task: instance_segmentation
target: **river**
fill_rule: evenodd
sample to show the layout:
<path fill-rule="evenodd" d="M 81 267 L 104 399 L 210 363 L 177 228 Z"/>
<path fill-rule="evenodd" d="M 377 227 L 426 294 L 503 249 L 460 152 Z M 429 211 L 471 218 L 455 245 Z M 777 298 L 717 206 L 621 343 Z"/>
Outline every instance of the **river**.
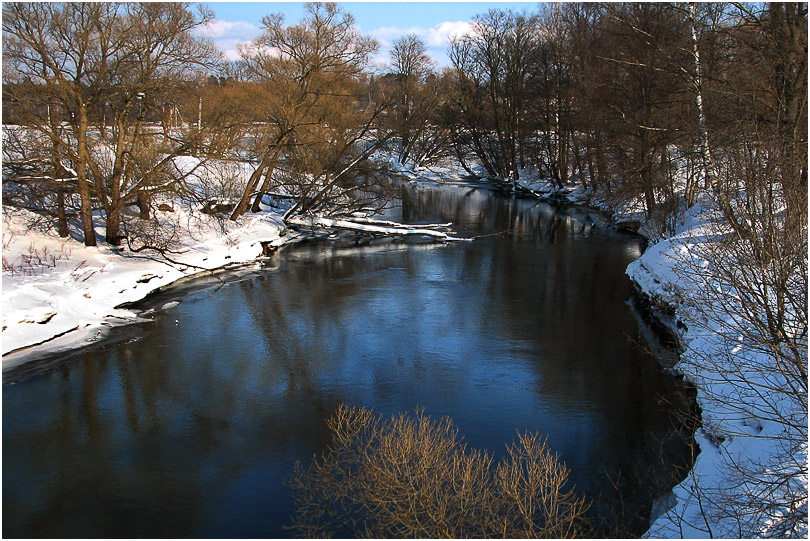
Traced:
<path fill-rule="evenodd" d="M 689 463 L 689 433 L 681 428 L 676 411 L 683 403 L 683 387 L 648 351 L 650 334 L 630 301 L 632 289 L 623 269 L 641 253 L 638 237 L 595 225 L 586 213 L 561 211 L 545 203 L 504 197 L 479 188 L 405 185 L 402 203 L 388 217 L 409 222 L 449 220 L 460 234 L 478 239 L 450 244 L 312 242 L 281 249 L 264 269 L 235 275 L 226 284 L 210 281 L 148 299 L 157 310 L 149 321 L 119 329 L 101 346 L 67 354 L 42 370 L 3 382 L 3 537 L 285 537 L 293 504 L 284 482 L 296 460 L 307 460 L 326 445 L 329 435 L 323 422 L 340 403 L 366 406 L 385 416 L 420 407 L 433 417 L 450 416 L 470 446 L 488 449 L 500 457 L 518 431 L 540 431 L 569 468 L 577 489 L 595 500 L 591 515 L 607 524 L 600 534 L 641 534 L 648 525 L 651 502 L 673 485 L 674 463 Z"/>

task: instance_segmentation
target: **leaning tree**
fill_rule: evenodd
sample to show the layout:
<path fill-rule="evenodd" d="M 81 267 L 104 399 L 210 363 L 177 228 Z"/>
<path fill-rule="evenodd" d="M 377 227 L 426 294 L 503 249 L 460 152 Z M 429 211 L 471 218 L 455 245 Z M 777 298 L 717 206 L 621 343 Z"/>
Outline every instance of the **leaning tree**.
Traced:
<path fill-rule="evenodd" d="M 258 163 L 231 218 L 235 220 L 245 212 L 253 199 L 252 209 L 257 212 L 262 196 L 272 188 L 294 199 L 284 218 L 314 213 L 345 214 L 379 202 L 374 187 L 377 177 L 374 170 L 368 166 L 368 157 L 388 139 L 377 124 L 386 106 L 385 97 L 381 96 L 365 71 L 371 54 L 377 50 L 377 43 L 355 30 L 353 17 L 335 4 L 313 3 L 306 6 L 308 17 L 295 25 L 285 25 L 282 15 L 271 15 L 263 18 L 263 32 L 251 45 L 241 50 L 247 76 L 262 88 L 262 94 L 269 97 L 265 102 L 257 128 L 263 144 L 256 159 Z"/>

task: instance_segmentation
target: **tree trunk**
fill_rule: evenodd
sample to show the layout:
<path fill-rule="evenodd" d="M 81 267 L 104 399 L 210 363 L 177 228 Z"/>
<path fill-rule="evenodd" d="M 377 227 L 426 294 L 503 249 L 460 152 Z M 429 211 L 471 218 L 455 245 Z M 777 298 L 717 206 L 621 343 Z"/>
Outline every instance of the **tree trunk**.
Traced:
<path fill-rule="evenodd" d="M 611 180 L 608 175 L 607 161 L 605 155 L 601 134 L 595 138 L 595 147 L 597 162 L 596 162 L 598 182 L 603 182 L 606 188 L 606 191 L 609 195 L 612 191 Z"/>
<path fill-rule="evenodd" d="M 139 192 L 137 196 L 137 204 L 139 208 L 139 218 L 144 220 L 149 219 L 150 215 L 150 203 L 151 197 L 148 193 L 144 192 Z"/>
<path fill-rule="evenodd" d="M 104 198 L 105 208 L 107 214 L 106 229 L 106 239 L 108 243 L 114 246 L 120 246 L 122 238 L 121 233 L 121 229 L 122 211 L 124 203 L 122 193 L 122 187 L 126 156 L 123 144 L 119 142 L 117 153 L 120 152 L 122 156 L 116 158 L 112 174 L 110 180 L 110 187 L 109 196 Z M 125 128 L 122 124 L 120 134 Z"/>
<path fill-rule="evenodd" d="M 786 197 L 787 219 L 791 226 L 801 229 L 807 220 L 807 47 L 806 6 L 799 3 L 771 3 L 768 8 L 773 44 L 779 57 L 771 61 L 774 69 L 772 85 L 776 91 L 778 122 L 777 134 L 782 143 L 778 150 L 783 188 Z"/>
<path fill-rule="evenodd" d="M 57 141 L 52 137 L 51 144 L 51 158 L 53 173 L 53 179 L 55 186 L 55 194 L 57 207 L 58 229 L 60 238 L 67 238 L 69 233 L 65 210 L 64 191 L 61 187 L 60 180 L 67 177 L 65 169 L 62 165 Z M 53 135 L 57 134 L 57 125 L 51 113 L 51 106 L 49 102 L 47 109 L 47 114 L 48 128 Z"/>
<path fill-rule="evenodd" d="M 250 201 L 251 194 L 255 191 L 262 174 L 267 166 L 267 162 L 269 158 L 269 154 L 265 154 L 261 162 L 255 171 L 251 175 L 248 181 L 242 196 L 239 202 L 230 217 L 230 220 L 235 221 L 245 212 Z"/>
<path fill-rule="evenodd" d="M 267 166 L 267 170 L 264 175 L 264 180 L 259 190 L 254 199 L 251 209 L 251 211 L 255 213 L 261 210 L 260 204 L 264 195 L 269 188 L 272 179 L 272 175 L 278 162 L 279 157 L 281 153 L 282 148 L 280 145 L 273 154 L 269 164 Z"/>
<path fill-rule="evenodd" d="M 593 140 L 591 134 L 588 134 L 588 137 L 586 141 L 586 156 L 590 183 L 592 192 L 596 192 L 597 191 L 599 179 L 597 175 L 594 163 L 594 151 L 592 143 Z"/>
<path fill-rule="evenodd" d="M 65 210 L 64 191 L 62 188 L 57 188 L 56 192 L 57 210 L 58 224 L 59 236 L 62 238 L 66 238 L 69 236 L 69 232 Z"/>
<path fill-rule="evenodd" d="M 87 178 L 87 157 L 88 153 L 86 136 L 88 123 L 86 110 L 81 104 L 77 113 L 79 115 L 78 124 L 78 129 L 76 134 L 78 159 L 76 165 L 77 180 L 80 199 L 80 211 L 82 223 L 85 246 L 96 246 L 95 234 L 92 217 L 92 204 L 90 187 Z"/>
<path fill-rule="evenodd" d="M 653 217 L 652 216 L 656 206 L 656 201 L 653 184 L 652 173 L 652 167 L 650 163 L 645 163 L 642 168 L 641 174 L 642 180 L 642 184 L 645 202 L 647 218 Z"/>
<path fill-rule="evenodd" d="M 122 210 L 122 206 L 120 201 L 112 204 L 107 212 L 106 231 L 106 241 L 113 246 L 120 246 L 123 238 L 121 232 Z"/>
<path fill-rule="evenodd" d="M 695 103 L 697 108 L 698 118 L 698 127 L 699 145 L 701 156 L 704 181 L 704 189 L 712 189 L 716 191 L 717 187 L 713 164 L 708 141 L 708 134 L 706 116 L 704 111 L 702 91 L 702 65 L 700 59 L 696 22 L 696 4 L 693 2 L 689 2 L 689 16 L 692 46 L 693 50 L 694 70 L 695 74 L 692 83 L 695 93 Z M 694 200 L 688 202 L 690 206 L 694 203 Z"/>
<path fill-rule="evenodd" d="M 582 159 L 580 155 L 580 148 L 578 142 L 577 136 L 572 136 L 571 140 L 572 142 L 574 161 L 574 165 L 575 173 L 578 172 L 580 181 L 582 184 L 584 190 L 588 188 L 587 182 L 585 179 L 583 168 Z"/>
<path fill-rule="evenodd" d="M 558 159 L 559 175 L 562 189 L 568 181 L 568 146 L 567 135 L 561 129 L 559 134 L 558 155 Z"/>
<path fill-rule="evenodd" d="M 453 125 L 450 126 L 451 136 L 451 142 L 457 158 L 462 167 L 470 176 L 474 176 L 474 172 L 473 172 L 471 167 L 468 165 L 463 153 L 460 140 L 460 135 Z"/>
<path fill-rule="evenodd" d="M 252 194 L 257 190 L 258 184 L 261 179 L 262 175 L 271 162 L 275 164 L 284 146 L 284 141 L 290 132 L 289 130 L 278 138 L 273 146 L 268 148 L 256 170 L 252 173 L 248 181 L 242 196 L 239 202 L 230 217 L 230 220 L 236 221 L 247 210 Z M 266 190 L 267 179 L 261 190 Z"/>

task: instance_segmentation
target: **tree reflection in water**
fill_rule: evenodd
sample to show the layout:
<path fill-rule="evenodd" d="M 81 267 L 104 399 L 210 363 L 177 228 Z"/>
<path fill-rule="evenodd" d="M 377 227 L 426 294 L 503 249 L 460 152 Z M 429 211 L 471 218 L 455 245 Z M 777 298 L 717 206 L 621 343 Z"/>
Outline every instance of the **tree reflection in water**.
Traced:
<path fill-rule="evenodd" d="M 461 188 L 406 189 L 403 205 L 390 214 L 404 221 L 452 221 L 459 232 L 479 239 L 450 245 L 416 245 L 376 241 L 362 248 L 331 243 L 311 243 L 278 252 L 276 269 L 247 275 L 240 281 L 191 293 L 169 292 L 153 301 L 157 306 L 179 297 L 183 303 L 120 335 L 133 337 L 69 356 L 55 368 L 3 388 L 3 532 L 5 536 L 86 537 L 277 537 L 291 534 L 281 529 L 294 509 L 283 483 L 295 462 L 323 449 L 329 437 L 324 421 L 342 403 L 369 407 L 386 416 L 421 407 L 432 417 L 451 416 L 469 445 L 501 455 L 518 430 L 549 434 L 549 444 L 571 470 L 571 480 L 596 500 L 592 512 L 605 518 L 616 514 L 619 497 L 607 479 L 618 480 L 625 512 L 643 516 L 621 523 L 635 533 L 644 531 L 654 493 L 651 480 L 665 478 L 673 469 L 661 463 L 661 441 L 678 422 L 674 406 L 680 402 L 677 384 L 636 344 L 641 328 L 627 300 L 632 292 L 623 271 L 638 248 L 635 238 L 591 226 L 591 221 L 533 201 L 508 199 L 484 191 Z M 690 456 L 686 440 L 678 437 L 665 448 L 665 462 Z"/>

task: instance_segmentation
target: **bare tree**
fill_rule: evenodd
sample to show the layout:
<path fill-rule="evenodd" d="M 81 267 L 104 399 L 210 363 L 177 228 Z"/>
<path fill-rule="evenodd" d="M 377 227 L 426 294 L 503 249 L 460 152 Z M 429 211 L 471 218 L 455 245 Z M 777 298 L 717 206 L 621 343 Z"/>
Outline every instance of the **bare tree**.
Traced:
<path fill-rule="evenodd" d="M 473 19 L 473 32 L 452 41 L 449 53 L 456 82 L 454 105 L 457 111 L 458 127 L 470 148 L 491 176 L 511 182 L 517 181 L 521 164 L 521 142 L 531 130 L 526 125 L 536 57 L 540 43 L 535 16 L 492 10 Z"/>
<path fill-rule="evenodd" d="M 285 216 L 325 210 L 340 213 L 357 206 L 349 203 L 352 193 L 361 193 L 364 183 L 358 169 L 387 138 L 379 135 L 376 124 L 384 107 L 384 100 L 368 100 L 369 87 L 364 73 L 369 57 L 377 48 L 377 43 L 357 32 L 351 15 L 342 11 L 336 4 L 311 3 L 306 6 L 308 17 L 296 25 L 286 26 L 281 15 L 270 15 L 263 19 L 263 33 L 254 42 L 253 46 L 242 51 L 246 71 L 255 83 L 266 87 L 265 93 L 277 97 L 268 103 L 263 116 L 262 137 L 264 141 L 260 154 L 259 165 L 251 177 L 241 200 L 230 218 L 236 219 L 247 209 L 250 199 L 254 199 L 253 207 L 256 211 L 263 195 L 272 187 L 281 187 L 295 201 Z M 282 174 L 273 176 L 283 164 Z"/>
<path fill-rule="evenodd" d="M 608 7 L 605 29 L 609 37 L 610 48 L 599 56 L 610 65 L 614 75 L 607 104 L 612 113 L 608 118 L 611 131 L 621 147 L 615 150 L 617 175 L 623 178 L 622 189 L 641 196 L 647 218 L 661 222 L 678 209 L 671 206 L 676 198 L 670 149 L 686 136 L 695 116 L 691 113 L 694 102 L 683 66 L 690 66 L 688 21 L 685 14 L 664 4 L 616 4 Z"/>
<path fill-rule="evenodd" d="M 778 193 L 784 194 L 788 220 L 791 228 L 801 229 L 807 222 L 807 6 L 800 3 L 775 3 L 761 6 L 734 4 L 726 10 L 727 24 L 716 31 L 723 37 L 721 52 L 736 60 L 712 78 L 708 91 L 712 99 L 723 107 L 709 118 L 710 135 L 724 151 L 728 148 L 740 161 L 755 152 L 760 163 L 773 168 L 755 180 L 767 182 Z M 716 191 L 727 218 L 738 234 L 754 242 L 758 234 L 743 216 L 738 216 L 732 201 L 736 194 L 750 191 L 753 187 L 745 183 L 754 180 L 750 175 L 737 177 L 723 173 L 723 158 L 715 156 L 718 173 Z M 766 144 L 758 152 L 752 145 Z"/>
<path fill-rule="evenodd" d="M 85 244 L 96 244 L 92 221 L 92 205 L 94 197 L 102 204 L 106 215 L 106 238 L 113 246 L 122 243 L 121 227 L 124 206 L 168 188 L 178 181 L 179 170 L 173 167 L 173 159 L 196 145 L 188 142 L 188 136 L 201 137 L 201 130 L 180 134 L 160 128 L 165 145 L 149 125 L 149 121 L 162 120 L 156 112 L 162 109 L 166 94 L 200 67 L 211 68 L 218 57 L 213 45 L 193 37 L 192 32 L 212 18 L 211 11 L 201 11 L 198 17 L 188 10 L 188 4 L 42 3 L 7 3 L 3 12 L 4 49 L 18 75 L 43 90 L 29 95 L 17 94 L 11 96 L 26 113 L 26 126 L 48 137 L 63 163 L 70 163 L 78 186 Z M 66 125 L 51 121 L 56 114 Z M 112 129 L 107 133 L 106 124 L 109 119 Z"/>
<path fill-rule="evenodd" d="M 437 114 L 444 100 L 440 79 L 434 70 L 435 63 L 428 56 L 425 43 L 415 35 L 407 35 L 395 41 L 390 55 L 391 63 L 390 72 L 385 78 L 392 86 L 392 106 L 387 116 L 387 120 L 399 143 L 399 161 L 404 164 L 411 162 L 417 166 L 422 165 L 444 152 L 446 145 L 446 130 L 437 124 Z"/>
<path fill-rule="evenodd" d="M 403 414 L 386 420 L 365 409 L 341 405 L 327 422 L 334 436 L 327 449 L 308 466 L 298 465 L 289 483 L 295 491 L 296 513 L 292 529 L 307 537 L 338 534 L 377 538 L 461 538 L 465 537 L 568 538 L 583 536 L 590 531 L 585 515 L 589 505 L 567 486 L 568 471 L 538 435 L 519 435 L 517 442 L 507 446 L 507 456 L 496 465 L 488 452 L 467 449 L 449 417 L 435 421 L 418 410 L 415 415 Z"/>
<path fill-rule="evenodd" d="M 536 75 L 534 85 L 536 89 L 529 104 L 529 112 L 534 120 L 533 126 L 538 130 L 539 141 L 531 147 L 536 151 L 539 170 L 548 174 L 556 187 L 563 188 L 568 182 L 570 166 L 571 144 L 576 144 L 573 120 L 574 110 L 573 82 L 574 72 L 574 53 L 571 44 L 572 35 L 562 15 L 562 7 L 555 4 L 544 8 L 537 20 L 538 30 L 543 37 L 535 61 Z"/>
<path fill-rule="evenodd" d="M 64 6 L 53 4 L 6 3 L 3 9 L 4 56 L 9 58 L 14 70 L 36 85 L 44 85 L 46 91 L 34 95 L 49 94 L 48 102 L 58 102 L 70 124 L 72 141 L 63 137 L 63 132 L 52 132 L 51 125 L 43 116 L 41 102 L 31 102 L 31 96 L 18 95 L 13 97 L 21 107 L 38 118 L 34 125 L 53 141 L 74 165 L 81 202 L 81 214 L 85 243 L 89 246 L 96 245 L 92 220 L 91 181 L 87 170 L 89 111 L 103 100 L 103 78 L 107 73 L 108 54 L 118 46 L 107 31 L 112 29 L 118 6 L 114 4 L 69 4 Z"/>

